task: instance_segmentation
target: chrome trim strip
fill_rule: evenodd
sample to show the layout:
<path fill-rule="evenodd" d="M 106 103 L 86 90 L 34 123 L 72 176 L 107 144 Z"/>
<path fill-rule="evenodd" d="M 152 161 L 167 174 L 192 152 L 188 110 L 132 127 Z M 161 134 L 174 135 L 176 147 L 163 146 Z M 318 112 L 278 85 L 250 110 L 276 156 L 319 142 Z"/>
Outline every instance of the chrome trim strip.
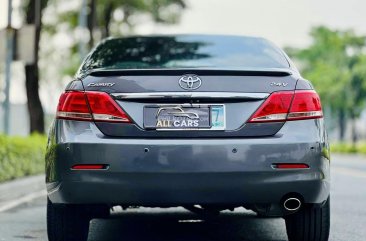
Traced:
<path fill-rule="evenodd" d="M 249 99 L 251 100 L 264 99 L 268 97 L 270 93 L 252 93 L 230 92 L 143 92 L 141 93 L 112 93 L 111 95 L 117 99 L 146 99 L 169 98 L 218 98 L 239 99 Z"/>

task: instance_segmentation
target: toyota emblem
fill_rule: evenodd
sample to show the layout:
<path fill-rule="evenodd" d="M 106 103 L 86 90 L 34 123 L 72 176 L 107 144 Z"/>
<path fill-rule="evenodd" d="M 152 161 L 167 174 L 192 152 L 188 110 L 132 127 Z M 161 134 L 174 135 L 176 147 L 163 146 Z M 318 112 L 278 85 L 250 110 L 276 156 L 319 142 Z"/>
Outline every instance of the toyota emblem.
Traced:
<path fill-rule="evenodd" d="M 180 87 L 186 90 L 193 90 L 197 89 L 201 86 L 202 82 L 202 81 L 197 75 L 193 75 L 189 74 L 190 75 L 184 75 L 179 79 L 179 83 Z"/>

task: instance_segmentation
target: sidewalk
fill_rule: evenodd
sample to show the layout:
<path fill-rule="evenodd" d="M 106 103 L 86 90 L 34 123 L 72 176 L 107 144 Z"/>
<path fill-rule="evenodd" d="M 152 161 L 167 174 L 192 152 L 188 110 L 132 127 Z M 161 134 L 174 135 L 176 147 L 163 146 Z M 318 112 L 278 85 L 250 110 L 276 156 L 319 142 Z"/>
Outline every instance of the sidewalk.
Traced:
<path fill-rule="evenodd" d="M 14 180 L 3 183 L 0 183 L 0 212 L 5 211 L 22 204 L 30 201 L 38 197 L 45 196 L 46 194 L 45 180 L 45 176 L 43 175 L 32 176 Z"/>

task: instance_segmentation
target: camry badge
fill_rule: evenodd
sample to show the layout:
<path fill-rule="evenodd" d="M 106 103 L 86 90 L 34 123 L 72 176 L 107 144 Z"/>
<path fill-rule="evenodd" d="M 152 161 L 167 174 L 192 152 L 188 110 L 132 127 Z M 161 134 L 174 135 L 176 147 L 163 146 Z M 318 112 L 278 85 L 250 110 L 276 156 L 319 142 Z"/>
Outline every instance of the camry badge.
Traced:
<path fill-rule="evenodd" d="M 104 83 L 90 83 L 86 86 L 91 87 L 112 87 L 116 84 L 114 83 L 106 83 L 102 82 Z"/>
<path fill-rule="evenodd" d="M 184 75 L 179 79 L 179 83 L 180 87 L 186 90 L 193 90 L 197 89 L 201 86 L 202 82 L 202 81 L 197 75 L 193 75 L 189 74 L 190 75 Z"/>

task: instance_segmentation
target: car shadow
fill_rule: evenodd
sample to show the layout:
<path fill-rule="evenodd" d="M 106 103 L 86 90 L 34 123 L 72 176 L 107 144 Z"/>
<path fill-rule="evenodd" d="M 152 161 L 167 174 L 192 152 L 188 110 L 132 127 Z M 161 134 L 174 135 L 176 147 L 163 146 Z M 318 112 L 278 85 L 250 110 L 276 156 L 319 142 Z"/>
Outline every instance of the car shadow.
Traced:
<path fill-rule="evenodd" d="M 247 211 L 243 209 L 233 212 L 225 212 L 216 217 L 205 219 L 197 215 L 180 208 L 166 209 L 143 208 L 113 213 L 110 219 L 104 219 L 92 220 L 90 227 L 89 237 L 88 241 L 173 241 L 207 241 L 211 240 L 220 241 L 287 241 L 284 220 L 279 218 L 260 218 L 255 213 Z"/>

